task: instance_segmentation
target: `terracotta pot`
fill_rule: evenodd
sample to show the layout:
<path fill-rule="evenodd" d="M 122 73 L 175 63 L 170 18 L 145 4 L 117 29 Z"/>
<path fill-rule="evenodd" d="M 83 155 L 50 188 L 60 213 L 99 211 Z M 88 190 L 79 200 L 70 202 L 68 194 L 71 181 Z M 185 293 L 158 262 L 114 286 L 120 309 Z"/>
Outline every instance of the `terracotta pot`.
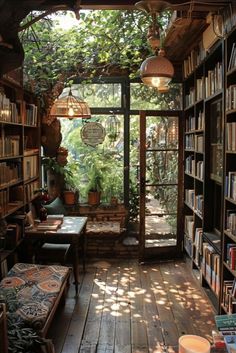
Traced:
<path fill-rule="evenodd" d="M 78 200 L 78 196 L 76 192 L 72 191 L 64 191 L 63 193 L 64 199 L 64 203 L 67 205 L 74 205 L 76 204 Z"/>
<path fill-rule="evenodd" d="M 101 192 L 95 191 L 89 191 L 88 194 L 88 204 L 93 205 L 98 205 L 100 204 Z"/>

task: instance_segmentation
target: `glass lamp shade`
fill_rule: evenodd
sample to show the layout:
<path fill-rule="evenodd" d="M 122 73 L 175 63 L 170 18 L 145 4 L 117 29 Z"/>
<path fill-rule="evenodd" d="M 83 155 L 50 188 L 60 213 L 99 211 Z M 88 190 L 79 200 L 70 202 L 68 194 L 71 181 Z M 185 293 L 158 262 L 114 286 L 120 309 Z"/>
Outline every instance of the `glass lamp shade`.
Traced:
<path fill-rule="evenodd" d="M 142 78 L 143 83 L 149 86 L 155 87 L 158 88 L 168 87 L 168 85 L 172 78 L 174 74 L 174 69 L 172 64 L 165 56 L 161 55 L 156 55 L 158 56 L 152 56 L 146 59 L 145 59 L 140 68 L 141 80 Z"/>
<path fill-rule="evenodd" d="M 90 118 L 91 114 L 90 109 L 87 103 L 78 97 L 73 96 L 71 92 L 71 91 L 68 92 L 70 93 L 66 96 L 56 99 L 52 107 L 51 106 L 50 116 L 54 116 L 60 118 L 66 118 L 71 119 L 80 117 L 81 118 Z"/>

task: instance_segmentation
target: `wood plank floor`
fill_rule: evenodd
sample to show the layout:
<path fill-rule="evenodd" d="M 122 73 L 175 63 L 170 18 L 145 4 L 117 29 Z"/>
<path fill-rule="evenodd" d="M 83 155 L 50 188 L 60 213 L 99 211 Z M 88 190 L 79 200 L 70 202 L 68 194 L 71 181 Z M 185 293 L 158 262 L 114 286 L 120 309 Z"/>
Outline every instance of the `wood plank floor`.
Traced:
<path fill-rule="evenodd" d="M 79 296 L 75 298 L 74 286 L 71 284 L 64 308 L 60 306 L 48 335 L 54 341 L 56 353 L 150 353 L 173 352 L 177 351 L 178 337 L 184 334 L 198 334 L 211 340 L 211 332 L 214 327 L 214 311 L 207 297 L 190 271 L 187 264 L 182 261 L 169 262 L 160 264 L 138 265 L 137 260 L 103 260 L 99 260 L 87 265 L 86 274 L 80 278 Z"/>

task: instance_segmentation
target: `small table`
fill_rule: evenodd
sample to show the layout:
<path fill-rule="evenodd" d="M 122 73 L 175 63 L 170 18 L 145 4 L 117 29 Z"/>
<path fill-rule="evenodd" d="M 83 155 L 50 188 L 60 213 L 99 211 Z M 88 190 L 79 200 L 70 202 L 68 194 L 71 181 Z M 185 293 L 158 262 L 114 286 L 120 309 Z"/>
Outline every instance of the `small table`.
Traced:
<path fill-rule="evenodd" d="M 83 264 L 83 269 L 85 272 L 85 232 L 87 220 L 87 217 L 64 217 L 63 222 L 60 228 L 55 231 L 45 231 L 39 230 L 35 227 L 25 231 L 25 235 L 24 239 L 28 242 L 38 240 L 42 240 L 46 242 L 58 243 L 63 244 L 68 244 L 72 245 L 73 257 L 73 268 L 75 283 L 76 295 L 78 292 L 78 254 L 79 240 L 82 240 Z"/>

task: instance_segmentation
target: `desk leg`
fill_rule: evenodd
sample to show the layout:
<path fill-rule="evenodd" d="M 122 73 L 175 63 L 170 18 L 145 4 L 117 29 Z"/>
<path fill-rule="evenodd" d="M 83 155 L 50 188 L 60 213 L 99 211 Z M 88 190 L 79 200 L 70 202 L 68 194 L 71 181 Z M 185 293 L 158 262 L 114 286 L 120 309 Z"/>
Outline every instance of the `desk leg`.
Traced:
<path fill-rule="evenodd" d="M 82 253 L 83 269 L 83 273 L 85 273 L 86 256 L 87 248 L 87 239 L 85 230 L 84 229 L 82 236 Z"/>
<path fill-rule="evenodd" d="M 77 241 L 72 245 L 73 247 L 73 267 L 74 281 L 76 293 L 76 296 L 78 293 L 78 285 L 79 283 L 78 278 L 79 274 L 78 267 L 78 243 Z"/>

